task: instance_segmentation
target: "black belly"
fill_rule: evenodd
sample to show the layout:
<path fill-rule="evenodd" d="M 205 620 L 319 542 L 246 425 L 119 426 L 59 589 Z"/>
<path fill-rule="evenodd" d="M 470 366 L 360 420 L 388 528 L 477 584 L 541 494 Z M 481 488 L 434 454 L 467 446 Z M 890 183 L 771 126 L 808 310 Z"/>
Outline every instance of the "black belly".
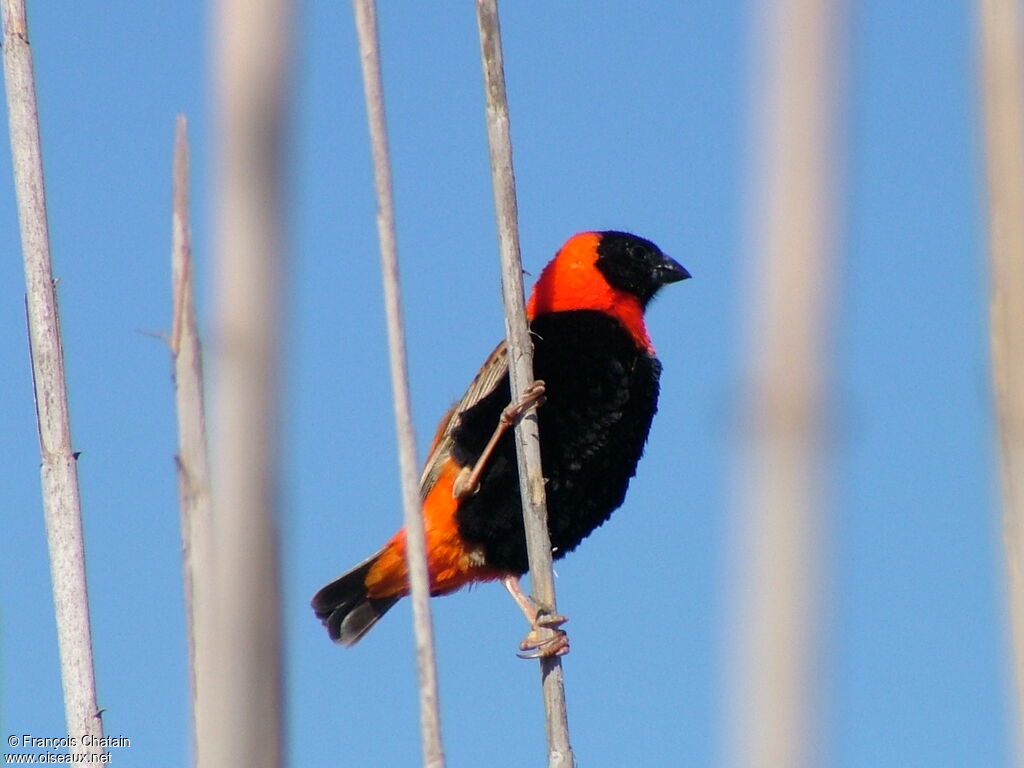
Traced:
<path fill-rule="evenodd" d="M 630 479 L 634 476 L 657 405 L 660 362 L 637 346 L 626 330 L 615 320 L 601 312 L 583 310 L 542 315 L 532 322 L 535 377 L 546 382 L 546 402 L 538 410 L 542 462 L 546 486 L 550 536 L 555 559 L 564 556 L 600 525 L 622 504 Z M 456 516 L 462 538 L 483 548 L 488 566 L 521 574 L 528 570 L 515 449 L 511 430 L 501 440 L 482 477 L 479 493 L 463 501 Z M 492 392 L 464 414 L 455 433 L 454 458 L 461 464 L 473 464 L 496 427 L 501 411 L 510 403 L 508 376 Z"/>

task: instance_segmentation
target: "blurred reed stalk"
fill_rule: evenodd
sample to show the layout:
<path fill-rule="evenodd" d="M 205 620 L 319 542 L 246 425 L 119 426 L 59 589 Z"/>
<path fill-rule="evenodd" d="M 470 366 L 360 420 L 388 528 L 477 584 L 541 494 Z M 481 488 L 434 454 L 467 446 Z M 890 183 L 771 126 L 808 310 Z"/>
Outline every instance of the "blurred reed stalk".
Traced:
<path fill-rule="evenodd" d="M 79 740 L 70 753 L 101 755 L 103 748 L 83 745 L 81 736 L 102 737 L 102 720 L 97 706 L 80 502 L 76 462 L 78 453 L 73 452 L 58 308 L 51 263 L 32 58 L 24 0 L 2 0 L 3 54 L 13 171 L 22 244 L 26 284 L 26 304 L 34 393 L 41 454 L 41 482 L 56 616 L 67 733 Z"/>
<path fill-rule="evenodd" d="M 257 10 L 248 0 L 221 0 L 215 5 L 214 50 L 214 104 L 216 116 L 215 225 L 217 335 L 215 351 L 214 466 L 213 584 L 215 634 L 211 680 L 197 680 L 197 689 L 211 692 L 197 750 L 207 765 L 261 768 L 282 765 L 283 732 L 282 632 L 277 500 L 278 488 L 280 336 L 283 323 L 282 288 L 286 272 L 283 239 L 285 174 L 283 156 L 294 5 L 286 0 L 264 0 Z"/>
<path fill-rule="evenodd" d="M 502 288 L 508 349 L 512 402 L 518 402 L 526 388 L 533 383 L 532 348 L 525 312 L 517 217 L 517 206 L 497 0 L 477 0 L 476 6 L 485 84 L 486 116 L 501 263 Z M 515 435 L 530 571 L 532 594 L 538 604 L 556 613 L 556 603 L 537 419 L 535 410 L 516 424 Z M 575 764 L 569 738 L 562 665 L 558 657 L 540 659 L 544 703 L 549 767 L 570 768 Z"/>
<path fill-rule="evenodd" d="M 1024 100 L 1022 19 L 1018 0 L 978 0 L 980 67 L 988 195 L 991 298 L 990 310 L 992 365 L 1000 444 L 1004 517 L 1004 543 L 1006 550 L 1008 584 L 1007 595 L 1014 658 L 1018 764 L 1024 764 Z"/>
<path fill-rule="evenodd" d="M 395 219 L 385 117 L 375 0 L 353 0 L 372 150 L 378 208 L 377 217 L 390 361 L 405 526 L 407 534 L 406 546 L 419 676 L 421 739 L 424 767 L 443 768 L 445 761 L 441 737 L 435 650 L 429 602 L 430 594 L 417 466 L 414 430 L 411 411 L 395 230 Z"/>
<path fill-rule="evenodd" d="M 211 645 L 209 593 L 211 582 L 212 509 L 203 384 L 202 352 L 196 316 L 189 216 L 189 152 L 186 120 L 179 114 L 176 123 L 173 169 L 172 251 L 173 321 L 170 341 L 178 430 L 179 451 L 176 457 L 181 525 L 184 589 L 193 719 L 194 766 L 205 765 L 198 752 L 198 745 L 209 737 L 198 735 L 209 723 L 207 709 Z"/>
<path fill-rule="evenodd" d="M 735 633 L 738 654 L 733 688 L 730 757 L 741 768 L 798 768 L 816 763 L 818 627 L 818 604 L 826 518 L 822 477 L 825 466 L 826 349 L 832 322 L 837 183 L 836 136 L 841 89 L 841 2 L 826 0 L 783 0 L 762 4 L 755 28 L 763 31 L 754 85 L 757 94 L 753 239 L 754 271 L 747 341 L 753 376 L 745 396 L 741 496 L 738 600 Z"/>

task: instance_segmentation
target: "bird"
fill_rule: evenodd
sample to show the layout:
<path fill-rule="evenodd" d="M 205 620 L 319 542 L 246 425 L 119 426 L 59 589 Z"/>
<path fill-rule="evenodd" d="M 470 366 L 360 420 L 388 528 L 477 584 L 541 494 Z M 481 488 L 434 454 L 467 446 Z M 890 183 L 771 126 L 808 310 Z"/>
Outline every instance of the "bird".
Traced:
<path fill-rule="evenodd" d="M 692 277 L 688 271 L 649 240 L 624 231 L 589 231 L 571 236 L 541 272 L 525 308 L 533 347 L 534 384 L 512 403 L 506 343 L 496 346 L 463 396 L 441 419 L 421 475 L 420 488 L 431 596 L 446 595 L 472 583 L 500 580 L 526 616 L 531 630 L 519 646 L 525 659 L 567 654 L 569 640 L 561 626 L 567 620 L 524 594 L 519 579 L 529 570 L 515 446 L 510 426 L 532 409 L 537 417 L 553 559 L 564 558 L 621 506 L 644 449 L 659 400 L 661 367 L 644 321 L 645 309 L 663 286 Z M 409 590 L 405 550 L 407 533 L 403 527 L 381 549 L 317 591 L 310 604 L 334 641 L 349 647 L 361 639 Z"/>

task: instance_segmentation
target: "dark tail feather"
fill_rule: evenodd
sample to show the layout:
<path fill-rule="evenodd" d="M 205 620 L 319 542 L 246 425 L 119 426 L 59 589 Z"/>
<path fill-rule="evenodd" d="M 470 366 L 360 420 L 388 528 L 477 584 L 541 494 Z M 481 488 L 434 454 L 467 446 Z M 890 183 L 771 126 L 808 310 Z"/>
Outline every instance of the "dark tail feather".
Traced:
<path fill-rule="evenodd" d="M 331 639 L 346 646 L 354 645 L 401 597 L 369 598 L 365 585 L 366 574 L 380 556 L 378 552 L 318 591 L 311 602 L 314 612 L 327 628 Z"/>

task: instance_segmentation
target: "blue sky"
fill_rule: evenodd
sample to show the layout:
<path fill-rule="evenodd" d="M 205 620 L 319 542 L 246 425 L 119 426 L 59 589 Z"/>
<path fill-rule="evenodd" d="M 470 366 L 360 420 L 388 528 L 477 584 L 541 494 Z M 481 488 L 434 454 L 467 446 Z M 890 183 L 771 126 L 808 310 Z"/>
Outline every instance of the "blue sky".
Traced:
<path fill-rule="evenodd" d="M 844 131 L 845 209 L 831 356 L 832 401 L 822 634 L 821 763 L 846 767 L 1010 765 L 1009 710 L 994 442 L 987 346 L 987 281 L 973 26 L 969 4 L 868 0 L 851 8 Z M 746 3 L 698 0 L 686 3 L 503 3 L 502 18 L 525 268 L 535 274 L 568 236 L 584 229 L 623 228 L 651 238 L 691 270 L 695 279 L 666 289 L 649 313 L 649 327 L 664 367 L 661 409 L 626 506 L 557 568 L 559 597 L 574 644 L 565 669 L 572 740 L 581 766 L 718 765 L 723 755 L 723 688 L 729 669 L 731 502 L 742 424 L 736 403 L 750 372 L 741 354 L 746 300 L 752 15 Z M 169 329 L 170 156 L 175 114 L 187 114 L 193 138 L 193 215 L 204 328 L 209 333 L 210 133 L 206 8 L 197 2 L 32 4 L 30 9 L 52 237 L 83 501 L 99 695 L 107 733 L 131 738 L 115 765 L 180 766 L 188 761 L 189 723 L 169 355 L 150 333 Z M 305 3 L 297 27 L 290 149 L 287 363 L 282 507 L 289 753 L 291 765 L 412 766 L 420 759 L 409 605 L 402 603 L 355 649 L 333 647 L 307 607 L 314 589 L 379 547 L 401 520 L 368 148 L 352 16 L 347 3 Z M 503 332 L 475 19 L 471 4 L 391 2 L 380 16 L 414 410 L 421 446 Z M 23 280 L 8 154 L 0 162 L 0 481 L 0 731 L 47 736 L 64 734 L 23 312 Z M 536 667 L 514 657 L 523 619 L 499 586 L 489 585 L 433 602 L 448 765 L 522 766 L 543 760 L 542 713 Z"/>

